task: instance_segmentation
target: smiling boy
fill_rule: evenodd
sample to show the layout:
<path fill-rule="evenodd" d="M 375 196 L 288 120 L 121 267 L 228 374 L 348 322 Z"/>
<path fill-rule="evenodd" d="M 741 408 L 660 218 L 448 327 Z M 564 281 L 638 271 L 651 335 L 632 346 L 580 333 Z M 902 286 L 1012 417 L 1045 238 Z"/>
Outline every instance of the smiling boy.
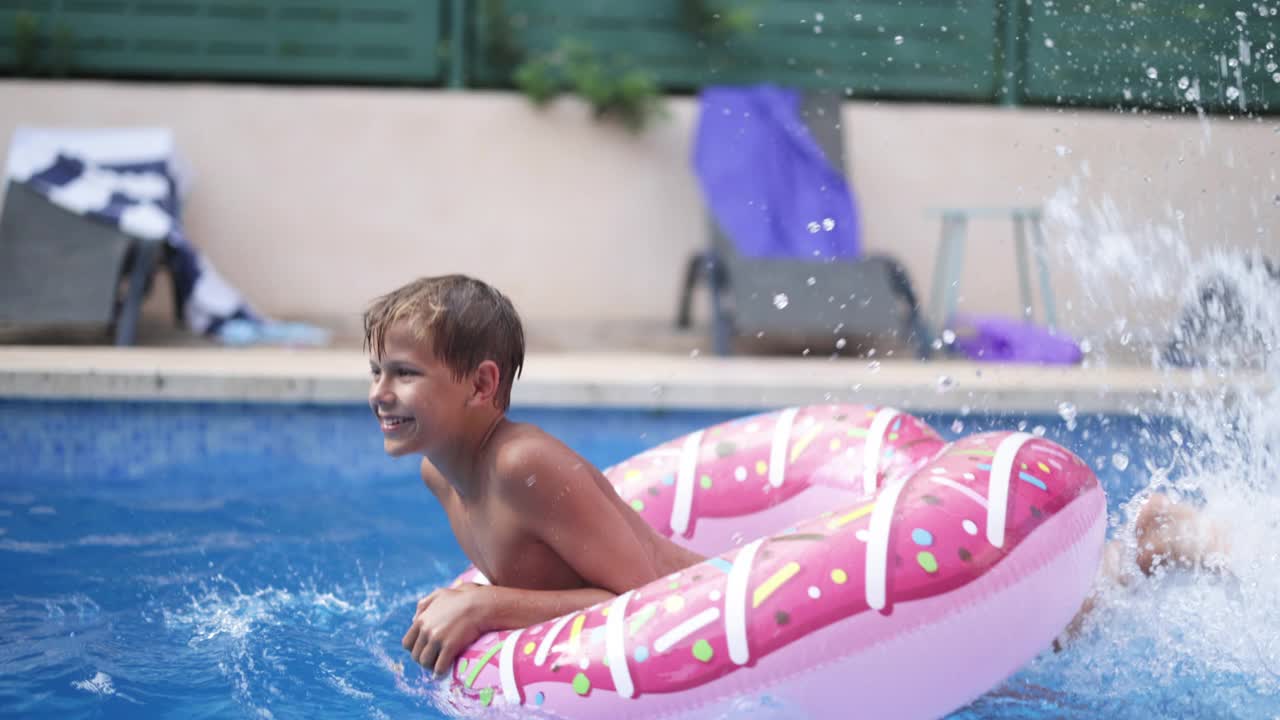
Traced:
<path fill-rule="evenodd" d="M 509 298 L 483 282 L 459 274 L 419 279 L 375 300 L 364 315 L 365 339 L 372 373 L 369 402 L 383 432 L 385 452 L 394 456 L 422 454 L 421 478 L 441 506 L 464 553 L 493 584 L 438 589 L 421 600 L 402 643 L 418 663 L 440 675 L 448 672 L 458 654 L 484 633 L 530 625 L 599 603 L 700 561 L 702 557 L 662 537 L 621 501 L 601 472 L 555 438 L 533 425 L 513 422 L 506 417 L 513 382 L 524 364 L 524 337 L 521 322 Z"/>

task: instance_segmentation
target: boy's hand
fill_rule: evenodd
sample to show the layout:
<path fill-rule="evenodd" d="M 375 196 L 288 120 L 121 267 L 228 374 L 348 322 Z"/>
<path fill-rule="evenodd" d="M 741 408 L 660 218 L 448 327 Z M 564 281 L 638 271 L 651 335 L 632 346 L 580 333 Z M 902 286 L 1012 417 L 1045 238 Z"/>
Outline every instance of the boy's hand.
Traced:
<path fill-rule="evenodd" d="M 452 667 L 457 656 L 486 631 L 484 609 L 488 587 L 465 582 L 456 588 L 437 589 L 419 601 L 412 624 L 402 641 L 403 647 L 411 652 L 413 659 L 438 677 L 446 675 Z"/>

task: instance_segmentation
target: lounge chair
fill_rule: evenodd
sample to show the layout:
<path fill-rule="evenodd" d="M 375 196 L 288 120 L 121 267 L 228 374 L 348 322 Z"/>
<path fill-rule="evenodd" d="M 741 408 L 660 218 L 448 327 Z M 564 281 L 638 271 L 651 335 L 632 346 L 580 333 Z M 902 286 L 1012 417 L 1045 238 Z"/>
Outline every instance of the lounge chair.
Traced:
<path fill-rule="evenodd" d="M 839 349 L 839 338 L 890 339 L 909 346 L 922 360 L 931 354 L 931 337 L 905 269 L 891 257 L 874 255 L 819 263 L 797 258 L 744 256 L 712 217 L 709 249 L 690 258 L 677 314 L 677 328 L 688 328 L 691 323 L 691 300 L 694 287 L 705 282 L 710 291 L 713 350 L 720 355 L 730 355 L 734 337 L 766 336 L 775 339 L 808 340 L 829 336 Z M 837 172 L 845 173 L 844 147 L 840 125 L 840 96 L 833 94 L 806 93 L 800 110 L 813 137 Z"/>
<path fill-rule="evenodd" d="M 8 183 L 0 216 L 0 332 L 7 338 L 106 328 L 116 345 L 131 345 L 134 341 L 141 304 L 164 252 L 164 240 L 144 240 L 127 235 L 114 227 L 65 210 L 21 182 Z"/>

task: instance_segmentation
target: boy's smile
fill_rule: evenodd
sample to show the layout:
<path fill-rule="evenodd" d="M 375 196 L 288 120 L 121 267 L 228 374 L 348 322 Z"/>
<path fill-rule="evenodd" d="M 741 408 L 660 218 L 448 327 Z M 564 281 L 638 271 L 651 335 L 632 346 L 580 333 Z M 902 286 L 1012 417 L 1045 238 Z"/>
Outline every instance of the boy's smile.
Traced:
<path fill-rule="evenodd" d="M 378 413 L 381 428 L 384 434 L 391 434 L 403 431 L 407 431 L 406 425 L 412 423 L 413 419 L 409 417 L 402 417 Z"/>
<path fill-rule="evenodd" d="M 459 433 L 466 399 L 465 383 L 455 377 L 454 373 L 432 354 L 430 340 L 418 338 L 404 323 L 397 323 L 387 330 L 382 354 L 370 358 L 371 380 L 369 403 L 383 434 L 385 451 L 394 457 L 414 453 L 431 454 L 432 449 L 438 446 L 444 447 Z"/>
<path fill-rule="evenodd" d="M 420 427 L 410 406 L 416 398 L 414 383 L 422 377 L 419 370 L 393 362 L 386 362 L 383 366 L 371 361 L 372 380 L 370 394 L 370 404 L 384 437 L 384 449 L 390 455 L 399 456 L 420 450 L 417 434 Z"/>

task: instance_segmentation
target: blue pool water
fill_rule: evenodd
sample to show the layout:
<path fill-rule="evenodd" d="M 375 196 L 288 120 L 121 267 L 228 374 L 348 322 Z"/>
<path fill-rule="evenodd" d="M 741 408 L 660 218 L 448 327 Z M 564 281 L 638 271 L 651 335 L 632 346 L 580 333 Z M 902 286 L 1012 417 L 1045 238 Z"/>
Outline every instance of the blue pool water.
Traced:
<path fill-rule="evenodd" d="M 363 407 L 30 401 L 0 400 L 0 713 L 9 717 L 223 718 L 438 717 L 426 685 L 399 645 L 417 599 L 467 565 L 436 505 L 416 477 L 416 461 L 387 459 L 373 421 Z M 1204 650 L 1169 654 L 1170 638 L 1183 631 L 1151 609 L 1169 606 L 1159 602 L 1114 617 L 1124 632 L 1093 632 L 1064 653 L 1046 655 L 954 718 L 1089 717 L 1272 717 L 1280 712 L 1280 686 L 1244 650 L 1224 660 Z M 1093 465 L 1109 492 L 1113 515 L 1165 460 L 1184 433 L 1171 420 L 1121 416 L 1060 417 L 925 415 L 946 436 L 1022 426 L 1067 445 Z M 744 413 L 524 409 L 515 418 L 541 424 L 602 467 L 659 442 Z M 734 717 L 792 717 L 764 696 L 744 698 Z M 1194 641 L 1212 633 L 1193 627 Z"/>

